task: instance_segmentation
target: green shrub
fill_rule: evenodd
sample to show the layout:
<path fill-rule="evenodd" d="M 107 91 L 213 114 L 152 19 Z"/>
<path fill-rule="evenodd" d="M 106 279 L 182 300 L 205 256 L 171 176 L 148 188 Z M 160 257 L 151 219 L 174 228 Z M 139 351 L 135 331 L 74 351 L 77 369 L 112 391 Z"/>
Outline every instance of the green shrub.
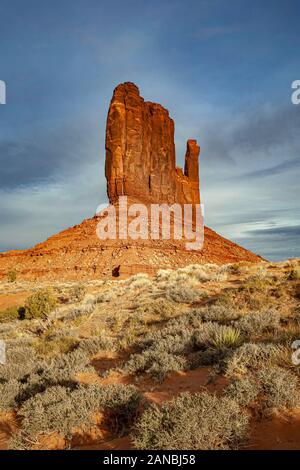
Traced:
<path fill-rule="evenodd" d="M 134 428 L 133 437 L 134 444 L 137 449 L 158 450 L 212 450 L 236 448 L 247 430 L 248 418 L 235 401 L 226 397 L 219 398 L 206 392 L 202 392 L 192 395 L 184 393 L 173 400 L 164 404 L 160 407 L 152 405 L 144 412 Z"/>
<path fill-rule="evenodd" d="M 38 291 L 32 295 L 26 300 L 25 307 L 24 315 L 26 319 L 46 318 L 57 306 L 57 302 L 55 297 L 53 293 L 50 289 L 43 289 Z"/>

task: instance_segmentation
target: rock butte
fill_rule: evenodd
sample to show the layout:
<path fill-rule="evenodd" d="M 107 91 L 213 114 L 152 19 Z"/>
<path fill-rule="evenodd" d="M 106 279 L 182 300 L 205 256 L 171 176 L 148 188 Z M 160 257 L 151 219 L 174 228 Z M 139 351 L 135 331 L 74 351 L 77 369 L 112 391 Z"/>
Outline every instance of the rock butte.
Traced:
<path fill-rule="evenodd" d="M 100 218 L 96 216 L 59 233 L 30 249 L 13 251 L 0 254 L 0 278 L 4 279 L 9 271 L 16 270 L 18 279 L 39 280 L 72 280 L 126 277 L 139 272 L 155 274 L 158 269 L 177 268 L 190 264 L 205 263 L 260 262 L 262 258 L 222 237 L 205 226 L 204 248 L 200 251 L 186 251 L 184 240 L 100 240 L 96 234 L 96 228 Z M 144 203 L 186 203 L 195 204 L 200 202 L 198 160 L 200 149 L 195 140 L 187 140 L 184 171 L 176 166 L 174 135 L 174 123 L 167 110 L 158 104 L 144 101 L 135 84 L 127 82 L 116 87 L 108 111 L 106 134 L 106 156 L 105 173 L 107 181 L 107 192 L 110 203 L 116 204 L 120 195 L 126 195 L 130 201 L 140 201 Z"/>
<path fill-rule="evenodd" d="M 138 87 L 132 83 L 125 83 L 116 87 L 111 101 L 107 119 L 106 138 L 106 161 L 105 172 L 107 180 L 107 190 L 109 201 L 113 204 L 121 195 L 125 195 L 144 201 L 142 202 L 193 204 L 200 202 L 198 160 L 200 149 L 195 140 L 188 140 L 185 161 L 184 174 L 181 168 L 176 167 L 174 135 L 174 123 L 167 110 L 158 104 L 146 101 L 140 96 Z"/>

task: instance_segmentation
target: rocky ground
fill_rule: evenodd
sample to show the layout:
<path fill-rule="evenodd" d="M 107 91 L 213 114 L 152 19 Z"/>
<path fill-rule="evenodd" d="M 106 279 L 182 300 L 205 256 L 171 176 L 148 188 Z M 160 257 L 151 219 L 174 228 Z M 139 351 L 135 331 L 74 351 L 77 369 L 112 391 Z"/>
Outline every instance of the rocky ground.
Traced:
<path fill-rule="evenodd" d="M 247 261 L 219 266 L 215 264 L 191 265 L 175 270 L 160 270 L 152 278 L 147 274 L 138 274 L 123 280 L 57 281 L 42 279 L 36 281 L 19 279 L 12 270 L 0 284 L 0 338 L 6 342 L 7 360 L 0 368 L 0 445 L 2 449 L 128 449 L 298 449 L 300 445 L 300 409 L 299 366 L 292 361 L 292 343 L 300 337 L 300 260 L 291 260 L 283 263 L 252 263 Z"/>

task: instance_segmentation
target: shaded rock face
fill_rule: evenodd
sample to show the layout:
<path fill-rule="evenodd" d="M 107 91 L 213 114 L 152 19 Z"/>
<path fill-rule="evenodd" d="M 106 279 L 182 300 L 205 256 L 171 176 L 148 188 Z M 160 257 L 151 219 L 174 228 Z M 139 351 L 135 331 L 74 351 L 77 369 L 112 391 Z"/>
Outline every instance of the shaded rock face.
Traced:
<path fill-rule="evenodd" d="M 108 112 L 106 132 L 106 157 L 105 172 L 107 180 L 107 192 L 110 203 L 116 202 L 119 196 L 126 195 L 144 202 L 166 203 L 170 204 L 176 202 L 182 204 L 186 203 L 195 204 L 200 202 L 198 161 L 200 149 L 195 140 L 188 140 L 185 161 L 184 173 L 181 168 L 176 168 L 176 162 L 174 138 L 174 123 L 167 110 L 158 104 L 147 102 L 140 96 L 138 87 L 132 83 L 127 82 L 119 85 L 115 88 Z"/>

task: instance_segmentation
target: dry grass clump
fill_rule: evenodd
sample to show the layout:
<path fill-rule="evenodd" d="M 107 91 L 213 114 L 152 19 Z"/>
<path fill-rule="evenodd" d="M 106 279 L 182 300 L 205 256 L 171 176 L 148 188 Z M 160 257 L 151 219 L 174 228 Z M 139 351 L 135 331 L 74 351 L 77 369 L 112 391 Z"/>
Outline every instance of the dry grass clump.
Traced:
<path fill-rule="evenodd" d="M 137 390 L 133 386 L 117 385 L 110 385 L 105 387 L 101 387 L 96 385 L 79 386 L 73 390 L 59 385 L 50 387 L 46 391 L 37 394 L 33 397 L 24 402 L 18 411 L 18 416 L 21 420 L 21 428 L 19 434 L 11 442 L 11 448 L 31 448 L 34 441 L 43 434 L 48 434 L 55 431 L 65 438 L 70 439 L 74 431 L 79 428 L 85 430 L 90 429 L 94 423 L 93 418 L 94 413 L 100 411 L 104 411 L 112 418 L 115 425 L 115 432 L 122 434 L 133 422 L 137 415 L 141 402 L 141 397 Z"/>
<path fill-rule="evenodd" d="M 233 349 L 239 347 L 243 343 L 243 339 L 239 330 L 230 326 L 220 325 L 216 323 L 209 322 L 202 325 L 202 327 L 195 331 L 193 337 L 195 345 L 200 349 L 209 348 L 213 348 L 218 350 L 229 349 Z"/>
<path fill-rule="evenodd" d="M 134 428 L 133 437 L 134 444 L 137 449 L 158 450 L 179 450 L 183 449 L 190 450 L 214 450 L 235 448 L 245 435 L 248 423 L 248 418 L 235 401 L 226 397 L 219 398 L 204 391 L 193 395 L 183 393 L 173 400 L 164 404 L 160 407 L 152 405 L 143 413 Z"/>

